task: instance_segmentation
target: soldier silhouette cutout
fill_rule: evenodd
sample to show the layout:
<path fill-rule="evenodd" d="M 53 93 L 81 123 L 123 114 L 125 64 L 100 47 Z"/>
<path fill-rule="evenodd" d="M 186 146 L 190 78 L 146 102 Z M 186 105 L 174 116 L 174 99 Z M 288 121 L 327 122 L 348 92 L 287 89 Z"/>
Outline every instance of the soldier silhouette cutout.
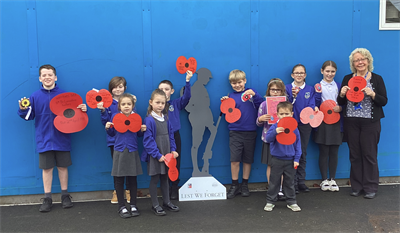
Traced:
<path fill-rule="evenodd" d="M 209 161 L 212 157 L 212 148 L 215 137 L 217 132 L 217 128 L 220 120 L 220 117 L 215 127 L 213 117 L 210 107 L 210 100 L 207 89 L 206 90 L 205 86 L 209 81 L 212 76 L 210 71 L 206 68 L 202 68 L 196 71 L 198 75 L 197 80 L 193 85 L 191 89 L 192 96 L 188 104 L 185 109 L 189 112 L 189 120 L 192 126 L 192 141 L 191 154 L 192 158 L 193 170 L 192 177 L 210 176 L 209 171 Z M 206 128 L 210 131 L 210 134 L 203 157 L 204 164 L 201 172 L 199 169 L 197 159 L 198 154 L 198 150 L 203 140 L 203 136 Z"/>

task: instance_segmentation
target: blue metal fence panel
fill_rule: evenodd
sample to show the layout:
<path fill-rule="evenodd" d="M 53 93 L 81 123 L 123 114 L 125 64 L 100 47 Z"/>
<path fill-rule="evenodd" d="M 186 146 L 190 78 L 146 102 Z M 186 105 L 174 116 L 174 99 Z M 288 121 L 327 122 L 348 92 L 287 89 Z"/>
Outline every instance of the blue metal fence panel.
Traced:
<path fill-rule="evenodd" d="M 385 110 L 386 118 L 382 120 L 382 130 L 379 152 L 380 176 L 399 176 L 399 104 L 397 95 L 399 84 L 399 31 L 378 31 L 378 1 L 202 1 L 146 1 L 1 1 L 1 93 L 0 118 L 1 122 L 0 195 L 41 194 L 43 189 L 34 138 L 34 122 L 25 122 L 17 116 L 17 100 L 32 93 L 39 88 L 37 69 L 42 64 L 52 64 L 57 68 L 58 85 L 65 90 L 75 92 L 84 98 L 87 91 L 94 89 L 108 88 L 108 81 L 115 76 L 124 76 L 128 82 L 128 91 L 138 97 L 137 109 L 144 118 L 151 92 L 161 80 L 168 79 L 173 82 L 175 91 L 171 98 L 178 98 L 180 90 L 185 84 L 185 75 L 177 72 L 174 61 L 180 56 L 195 57 L 199 68 L 208 68 L 214 76 L 206 86 L 209 93 L 214 122 L 218 121 L 220 98 L 232 91 L 228 79 L 229 72 L 234 69 L 241 69 L 247 73 L 247 86 L 255 88 L 263 96 L 270 78 L 279 77 L 286 83 L 291 83 L 290 71 L 294 65 L 300 63 L 307 67 L 307 84 L 312 85 L 321 80 L 320 67 L 325 60 L 333 60 L 338 64 L 337 82 L 350 72 L 348 56 L 355 47 L 367 47 L 374 57 L 375 71 L 385 79 L 389 100 Z M 70 168 L 69 191 L 75 192 L 113 189 L 110 152 L 106 145 L 106 134 L 100 120 L 99 110 L 88 109 L 89 125 L 82 131 L 72 135 L 72 154 L 73 164 Z M 231 183 L 227 123 L 222 120 L 216 137 L 210 162 L 210 173 L 223 183 Z M 191 145 L 191 130 L 186 111 L 181 111 L 182 160 L 181 184 L 190 178 L 192 170 L 190 151 Z M 307 166 L 307 179 L 319 179 L 318 148 L 311 138 L 308 149 Z M 266 182 L 265 165 L 260 163 L 261 143 L 260 128 L 250 182 Z M 348 178 L 350 169 L 347 144 L 340 146 L 337 178 Z M 149 178 L 146 173 L 138 177 L 139 189 L 148 187 Z M 53 192 L 59 192 L 59 183 L 55 172 Z M 198 162 L 201 167 L 203 162 L 199 155 Z M 190 83 L 197 81 L 195 74 Z M 203 142 L 200 151 L 206 147 Z M 206 130 L 205 142 L 209 134 Z M 145 171 L 146 164 L 141 163 Z"/>

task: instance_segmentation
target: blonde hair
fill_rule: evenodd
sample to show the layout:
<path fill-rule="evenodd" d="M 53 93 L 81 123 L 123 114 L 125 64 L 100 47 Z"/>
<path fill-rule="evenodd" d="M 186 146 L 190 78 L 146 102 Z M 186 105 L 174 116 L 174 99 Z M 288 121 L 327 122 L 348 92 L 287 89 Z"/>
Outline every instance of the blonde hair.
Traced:
<path fill-rule="evenodd" d="M 276 85 L 281 91 L 281 95 L 283 96 L 287 96 L 286 92 L 286 88 L 285 85 L 281 79 L 277 78 L 274 78 L 270 80 L 268 84 L 267 89 L 265 96 L 270 96 L 270 90 L 272 85 Z"/>
<path fill-rule="evenodd" d="M 245 72 L 237 69 L 233 70 L 232 70 L 229 75 L 229 81 L 230 83 L 234 82 L 238 82 L 240 80 L 244 80 L 246 79 L 246 75 Z"/>
<path fill-rule="evenodd" d="M 357 49 L 353 50 L 349 57 L 350 67 L 352 73 L 356 74 L 357 72 L 356 68 L 355 67 L 353 62 L 354 60 L 354 56 L 356 53 L 360 53 L 363 57 L 368 59 L 369 62 L 368 67 L 368 71 L 371 72 L 374 70 L 373 62 L 373 58 L 369 50 L 368 50 L 364 48 L 355 48 Z"/>

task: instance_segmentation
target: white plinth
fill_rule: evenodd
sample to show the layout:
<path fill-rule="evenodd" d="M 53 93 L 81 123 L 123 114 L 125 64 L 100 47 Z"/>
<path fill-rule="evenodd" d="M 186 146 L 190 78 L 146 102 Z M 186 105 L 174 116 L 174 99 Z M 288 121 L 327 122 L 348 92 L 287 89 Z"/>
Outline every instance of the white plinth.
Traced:
<path fill-rule="evenodd" d="M 179 201 L 190 201 L 211 200 L 222 200 L 226 199 L 226 187 L 223 185 L 212 176 L 208 176 L 206 177 L 191 177 L 179 190 Z"/>

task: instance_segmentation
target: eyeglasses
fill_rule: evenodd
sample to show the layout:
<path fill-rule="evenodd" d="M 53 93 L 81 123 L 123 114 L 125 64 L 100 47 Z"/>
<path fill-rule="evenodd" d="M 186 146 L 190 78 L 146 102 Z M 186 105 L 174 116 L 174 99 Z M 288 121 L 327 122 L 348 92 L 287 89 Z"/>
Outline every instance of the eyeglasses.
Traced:
<path fill-rule="evenodd" d="M 366 61 L 367 60 L 369 59 L 367 58 L 361 58 L 363 59 L 353 60 L 353 63 L 357 63 Z"/>
<path fill-rule="evenodd" d="M 270 92 L 276 92 L 274 93 L 282 92 L 282 90 L 280 89 L 270 89 Z"/>
<path fill-rule="evenodd" d="M 299 76 L 305 75 L 305 72 L 297 72 L 292 74 Z"/>

